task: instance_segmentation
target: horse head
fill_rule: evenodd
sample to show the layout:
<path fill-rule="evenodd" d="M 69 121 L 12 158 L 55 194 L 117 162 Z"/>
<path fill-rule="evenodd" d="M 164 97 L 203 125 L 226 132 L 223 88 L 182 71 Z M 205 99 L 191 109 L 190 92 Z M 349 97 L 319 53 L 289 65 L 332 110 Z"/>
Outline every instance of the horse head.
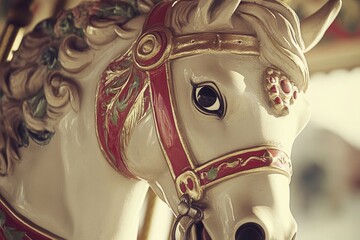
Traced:
<path fill-rule="evenodd" d="M 101 219 L 107 218 L 109 222 L 120 222 L 115 210 L 119 203 L 130 208 L 143 198 L 145 191 L 139 182 L 124 178 L 98 159 L 104 156 L 111 166 L 123 176 L 146 181 L 160 198 L 168 204 L 176 216 L 171 238 L 176 239 L 176 228 L 187 238 L 193 224 L 204 225 L 204 238 L 231 240 L 287 240 L 294 239 L 297 228 L 289 207 L 289 185 L 292 173 L 291 152 L 293 141 L 307 123 L 310 113 L 305 97 L 309 75 L 304 53 L 316 45 L 339 11 L 341 0 L 331 0 L 316 13 L 300 22 L 294 11 L 279 0 L 235 0 L 164 1 L 152 8 L 146 18 L 142 16 L 149 11 L 151 1 L 139 1 L 107 1 L 84 3 L 72 10 L 66 11 L 57 18 L 43 22 L 25 38 L 13 60 L 0 68 L 1 84 L 0 158 L 1 192 L 10 193 L 23 188 L 22 181 L 30 184 L 25 193 L 40 199 L 34 206 L 41 207 L 44 200 L 30 190 L 41 190 L 42 184 L 34 185 L 51 173 L 67 186 L 60 189 L 64 194 L 52 194 L 52 202 L 60 201 L 71 214 L 62 218 L 70 230 L 66 231 L 58 223 L 37 218 L 37 210 L 29 212 L 29 219 L 67 238 L 88 239 L 95 236 L 77 226 L 94 226 L 95 219 L 87 220 L 90 210 L 96 209 Z M 96 236 L 131 236 L 118 234 L 117 224 L 106 230 L 102 228 L 109 223 L 105 221 Z M 35 158 L 34 165 L 18 164 L 21 156 Z M 36 169 L 45 169 L 50 172 L 35 177 L 26 166 Z M 54 149 L 60 152 L 50 163 L 47 159 Z M 140 199 L 122 197 L 140 191 Z M 17 194 L 7 194 L 14 203 L 16 211 Z M 119 182 L 129 185 L 121 190 L 115 189 Z M 104 196 L 94 196 L 94 189 L 101 190 Z M 9 177 L 16 166 L 20 169 L 14 177 Z M 33 142 L 43 146 L 49 144 L 49 148 L 34 147 Z M 51 215 L 45 208 L 40 211 L 47 216 Z M 136 233 L 136 226 L 131 226 L 131 234 Z M 122 217 L 133 210 L 125 209 Z M 40 152 L 42 157 L 38 157 L 32 150 Z M 61 141 L 61 148 L 55 145 Z"/>
<path fill-rule="evenodd" d="M 284 3 L 277 1 L 189 1 L 165 2 L 155 7 L 147 18 L 141 35 L 126 55 L 116 60 L 103 76 L 98 91 L 97 119 L 100 141 L 104 147 L 105 154 L 113 166 L 120 171 L 134 177 L 146 180 L 157 194 L 170 206 L 177 217 L 176 224 L 183 225 L 184 235 L 188 234 L 189 224 L 202 221 L 211 239 L 293 239 L 297 231 L 296 223 L 289 209 L 289 184 L 292 172 L 290 156 L 293 141 L 309 120 L 310 112 L 305 97 L 309 75 L 304 53 L 314 47 L 337 14 L 341 1 L 330 1 L 316 13 L 300 23 L 295 13 Z M 115 82 L 111 76 L 115 70 L 120 76 Z M 190 222 L 182 222 L 187 216 Z"/>

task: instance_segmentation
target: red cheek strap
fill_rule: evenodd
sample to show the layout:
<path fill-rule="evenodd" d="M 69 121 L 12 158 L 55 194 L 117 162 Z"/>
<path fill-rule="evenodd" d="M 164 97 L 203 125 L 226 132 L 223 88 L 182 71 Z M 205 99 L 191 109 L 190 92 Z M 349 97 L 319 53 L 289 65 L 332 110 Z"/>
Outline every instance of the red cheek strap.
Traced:
<path fill-rule="evenodd" d="M 292 168 L 290 158 L 281 150 L 270 146 L 258 147 L 246 150 L 239 151 L 217 158 L 199 166 L 194 159 L 189 147 L 184 140 L 180 126 L 178 122 L 176 105 L 173 98 L 174 94 L 172 87 L 169 54 L 174 47 L 173 43 L 172 35 L 166 24 L 173 3 L 169 2 L 165 2 L 156 6 L 149 15 L 144 28 L 142 36 L 137 42 L 134 47 L 134 60 L 138 68 L 147 72 L 150 83 L 152 105 L 158 138 L 178 192 L 180 196 L 187 194 L 194 200 L 198 200 L 202 198 L 205 189 L 227 179 L 235 177 L 244 174 L 266 171 L 282 173 L 290 177 L 292 173 Z"/>

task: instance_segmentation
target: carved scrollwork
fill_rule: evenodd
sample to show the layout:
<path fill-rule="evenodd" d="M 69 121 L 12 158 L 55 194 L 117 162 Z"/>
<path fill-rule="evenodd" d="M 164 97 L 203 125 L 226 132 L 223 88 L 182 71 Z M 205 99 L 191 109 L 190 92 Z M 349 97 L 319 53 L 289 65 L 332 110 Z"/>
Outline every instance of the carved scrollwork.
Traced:
<path fill-rule="evenodd" d="M 0 66 L 0 175 L 4 176 L 9 174 L 13 168 L 14 163 L 20 161 L 18 148 L 28 146 L 31 138 L 35 143 L 42 145 L 48 144 L 55 132 L 56 127 L 60 120 L 70 111 L 78 112 L 80 108 L 80 91 L 77 76 L 89 66 L 95 55 L 93 51 L 117 38 L 126 38 L 134 34 L 131 30 L 123 29 L 122 25 L 132 18 L 149 10 L 154 1 L 132 0 L 131 1 L 101 2 L 84 2 L 77 7 L 63 12 L 55 19 L 48 19 L 38 24 L 32 32 L 25 36 L 19 48 L 14 54 L 13 60 Z"/>
<path fill-rule="evenodd" d="M 79 90 L 75 81 L 65 76 L 61 71 L 62 68 L 58 62 L 57 56 L 56 39 L 50 39 L 45 35 L 41 35 L 37 32 L 29 35 L 25 38 L 20 48 L 14 55 L 14 60 L 1 67 L 1 89 L 2 95 L 1 99 L 0 146 L 1 153 L 0 160 L 0 175 L 6 175 L 12 170 L 14 162 L 18 162 L 20 159 L 18 148 L 28 146 L 30 139 L 39 144 L 44 145 L 48 143 L 55 132 L 55 127 L 58 122 L 69 110 L 78 111 L 80 106 L 79 97 Z"/>

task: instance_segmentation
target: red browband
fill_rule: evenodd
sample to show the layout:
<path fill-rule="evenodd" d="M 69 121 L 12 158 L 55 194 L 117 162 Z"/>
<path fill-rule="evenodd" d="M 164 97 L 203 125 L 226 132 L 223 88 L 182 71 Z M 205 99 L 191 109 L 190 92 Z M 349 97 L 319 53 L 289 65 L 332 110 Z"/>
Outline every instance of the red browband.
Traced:
<path fill-rule="evenodd" d="M 188 194 L 192 199 L 196 200 L 200 199 L 205 188 L 232 177 L 247 173 L 269 170 L 281 173 L 290 177 L 292 169 L 290 159 L 282 150 L 272 147 L 260 147 L 239 151 L 213 160 L 197 167 L 189 149 L 183 140 L 177 121 L 175 103 L 174 103 L 172 86 L 169 82 L 171 79 L 170 72 L 170 60 L 165 57 L 171 51 L 172 45 L 172 36 L 170 31 L 166 24 L 172 5 L 177 3 L 165 2 L 156 6 L 149 15 L 143 30 L 143 33 L 135 45 L 134 50 L 134 60 L 138 68 L 147 71 L 150 81 L 153 111 L 159 140 L 173 178 L 176 184 L 179 195 Z M 152 56 L 142 58 L 143 54 Z"/>

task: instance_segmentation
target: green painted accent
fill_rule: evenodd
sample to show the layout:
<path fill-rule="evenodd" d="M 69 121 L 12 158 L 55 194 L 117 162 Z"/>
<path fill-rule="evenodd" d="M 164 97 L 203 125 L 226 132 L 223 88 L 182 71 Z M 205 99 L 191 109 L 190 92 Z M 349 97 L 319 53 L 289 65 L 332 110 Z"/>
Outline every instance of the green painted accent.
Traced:
<path fill-rule="evenodd" d="M 116 100 L 115 105 L 114 109 L 113 107 L 112 119 L 111 119 L 113 124 L 117 123 L 117 112 L 116 111 L 122 112 L 125 111 L 129 104 L 130 99 L 138 95 L 140 83 L 140 79 L 138 75 L 134 75 L 134 81 L 131 85 L 125 97 L 124 97 L 120 100 Z M 118 89 L 122 84 L 122 83 L 130 77 L 131 77 L 129 72 L 128 74 L 124 74 L 120 79 L 113 84 L 112 88 L 110 88 L 106 89 L 106 93 L 111 93 L 113 94 L 120 90 Z"/>
<path fill-rule="evenodd" d="M 135 15 L 135 11 L 129 4 L 125 3 L 121 3 L 111 6 L 106 6 L 102 7 L 98 10 L 97 15 L 98 17 L 102 17 L 119 16 L 129 19 L 134 17 Z"/>
<path fill-rule="evenodd" d="M 46 66 L 47 66 L 49 70 L 55 70 L 58 64 L 58 51 L 56 48 L 52 47 L 50 47 L 42 54 L 41 63 Z"/>
<path fill-rule="evenodd" d="M 6 220 L 6 216 L 4 212 L 5 211 L 0 210 L 0 227 L 4 234 L 6 239 L 3 240 L 23 240 L 24 236 L 25 238 L 26 233 L 22 231 L 19 231 L 12 227 L 5 226 Z"/>
<path fill-rule="evenodd" d="M 130 67 L 133 63 L 134 62 L 130 60 L 126 60 L 126 59 L 122 61 L 119 66 L 122 68 L 126 68 Z"/>
<path fill-rule="evenodd" d="M 6 217 L 5 213 L 1 210 L 0 211 L 0 227 L 4 227 L 2 226 L 4 225 L 6 221 Z"/>
<path fill-rule="evenodd" d="M 138 91 L 139 83 L 139 79 L 136 75 L 134 78 L 134 81 L 131 86 L 125 98 L 121 99 L 121 101 L 119 101 L 117 106 L 117 110 L 121 112 L 125 110 L 127 108 L 129 100 L 136 95 L 137 95 Z"/>
<path fill-rule="evenodd" d="M 119 90 L 124 83 L 129 77 L 129 74 L 125 74 L 121 76 L 120 77 L 117 81 L 115 81 L 113 82 L 110 87 L 106 89 L 106 94 L 110 94 L 108 93 L 114 94 L 119 91 Z"/>
<path fill-rule="evenodd" d="M 47 106 L 47 102 L 44 95 L 43 91 L 40 91 L 39 93 L 29 100 L 28 101 L 28 105 L 29 103 L 31 113 L 34 118 L 36 118 L 40 119 L 44 117 L 45 117 L 46 113 Z"/>
<path fill-rule="evenodd" d="M 118 104 L 117 105 L 116 111 L 117 110 L 120 112 L 126 111 L 124 110 L 127 108 L 128 104 L 128 101 L 129 97 L 128 99 L 129 94 L 126 98 L 121 100 L 122 101 L 117 101 Z"/>
<path fill-rule="evenodd" d="M 50 18 L 41 22 L 34 28 L 33 32 L 42 35 L 50 36 L 51 40 L 47 46 L 44 46 L 44 50 L 39 60 L 42 65 L 46 67 L 49 74 L 54 71 L 61 70 L 61 65 L 58 58 L 58 53 L 61 43 L 70 35 L 74 35 L 84 40 L 80 48 L 84 48 L 88 47 L 85 40 L 84 29 L 89 25 L 92 18 L 108 19 L 112 19 L 121 24 L 125 23 L 140 14 L 137 0 L 122 0 L 124 1 L 102 2 L 85 2 L 81 3 L 76 7 L 72 9 L 64 11 L 55 18 Z M 112 124 L 117 124 L 119 116 L 119 111 L 123 111 L 128 107 L 128 103 L 131 98 L 135 96 L 138 91 L 139 81 L 135 77 L 135 82 L 131 85 L 129 90 L 124 98 L 115 102 L 111 107 L 110 120 Z M 49 143 L 54 133 L 46 131 L 33 133 L 29 131 L 24 122 L 18 130 L 22 139 L 19 145 L 26 146 L 29 144 L 29 138 L 33 139 L 37 144 L 44 145 Z M 47 102 L 42 89 L 39 92 L 27 101 L 29 105 L 32 116 L 38 119 L 44 119 L 47 115 Z M 106 90 L 106 94 L 116 94 L 124 83 L 130 78 L 131 71 L 128 71 L 113 82 L 111 86 Z M 133 64 L 131 59 L 121 62 L 120 69 L 128 68 Z M 3 93 L 0 92 L 0 99 Z"/>
<path fill-rule="evenodd" d="M 54 132 L 50 132 L 46 130 L 38 132 L 33 132 L 29 130 L 28 131 L 29 137 L 36 143 L 39 145 L 43 146 L 49 144 L 50 141 L 54 134 Z"/>
<path fill-rule="evenodd" d="M 207 173 L 207 175 L 206 175 L 208 180 L 210 180 L 210 181 L 215 179 L 217 178 L 218 170 L 216 168 L 212 167 Z"/>
<path fill-rule="evenodd" d="M 118 112 L 117 111 L 113 111 L 111 115 L 111 123 L 114 125 L 116 125 L 118 121 L 119 115 L 118 117 Z"/>
<path fill-rule="evenodd" d="M 54 133 L 46 130 L 37 132 L 30 131 L 26 126 L 24 122 L 23 123 L 19 128 L 19 134 L 22 138 L 22 143 L 21 145 L 26 147 L 29 143 L 29 137 L 36 143 L 43 146 L 43 145 L 47 145 L 50 141 Z M 30 108 L 30 111 L 33 117 L 38 119 L 42 119 L 46 117 L 47 109 L 47 104 L 48 104 L 44 94 L 42 90 L 36 95 L 27 101 L 27 102 Z"/>
<path fill-rule="evenodd" d="M 29 144 L 29 136 L 28 129 L 26 127 L 25 123 L 22 121 L 19 125 L 18 129 L 18 133 L 21 139 L 21 143 L 19 143 L 19 146 L 27 147 Z"/>
<path fill-rule="evenodd" d="M 4 235 L 5 233 L 6 240 L 23 240 L 23 239 L 25 236 L 25 232 L 16 230 L 15 228 L 9 227 L 3 227 Z"/>

